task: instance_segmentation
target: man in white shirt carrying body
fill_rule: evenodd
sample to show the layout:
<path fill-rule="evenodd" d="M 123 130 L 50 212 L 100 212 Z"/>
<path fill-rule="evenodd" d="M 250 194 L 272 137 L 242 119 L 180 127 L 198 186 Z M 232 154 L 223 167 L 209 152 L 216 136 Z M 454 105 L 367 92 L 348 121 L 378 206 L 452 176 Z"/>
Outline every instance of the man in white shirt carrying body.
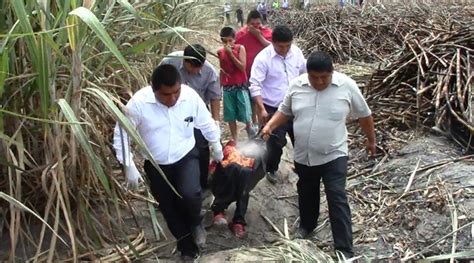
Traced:
<path fill-rule="evenodd" d="M 222 94 L 217 72 L 213 66 L 206 60 L 206 50 L 201 44 L 193 44 L 188 46 L 182 51 L 176 51 L 171 53 L 160 62 L 160 65 L 166 64 L 170 64 L 176 67 L 180 74 L 182 83 L 192 88 L 197 92 L 208 107 L 215 121 L 220 121 L 220 102 Z M 208 141 L 204 137 L 199 129 L 195 129 L 194 134 L 196 142 L 196 146 L 199 152 L 200 168 L 200 176 L 201 186 L 204 190 L 208 188 L 208 167 L 210 160 L 209 158 L 210 154 Z M 188 57 L 183 59 L 183 56 Z"/>
<path fill-rule="evenodd" d="M 285 95 L 291 80 L 306 72 L 306 62 L 301 50 L 296 46 L 292 44 L 293 35 L 290 29 L 285 25 L 278 25 L 273 29 L 272 36 L 272 44 L 263 49 L 256 57 L 252 66 L 249 89 L 254 102 L 256 105 L 259 123 L 262 127 L 277 110 Z M 278 178 L 276 173 L 278 169 L 283 149 L 287 142 L 285 135 L 288 133 L 293 144 L 294 140 L 292 122 L 291 120 L 273 131 L 273 136 L 269 139 L 267 143 L 266 178 L 272 183 L 276 183 Z"/>
<path fill-rule="evenodd" d="M 262 130 L 263 138 L 268 138 L 275 128 L 285 123 L 290 118 L 294 118 L 294 129 L 295 133 L 294 154 L 295 170 L 299 177 L 297 188 L 299 199 L 300 225 L 295 237 L 300 238 L 306 238 L 316 228 L 319 215 L 320 197 L 320 181 L 323 181 L 328 204 L 329 215 L 335 248 L 348 258 L 353 257 L 352 230 L 351 215 L 345 189 L 347 173 L 348 151 L 346 120 L 348 116 L 358 120 L 360 126 L 367 137 L 366 147 L 371 155 L 375 154 L 376 148 L 374 125 L 370 110 L 355 81 L 341 73 L 334 71 L 331 57 L 325 52 L 318 51 L 311 54 L 307 61 L 307 73 L 294 80 L 277 112 Z"/>
<path fill-rule="evenodd" d="M 126 106 L 128 116 L 149 149 L 154 159 L 158 164 L 170 182 L 181 196 L 177 196 L 149 160 L 145 160 L 144 169 L 150 183 L 150 190 L 156 200 L 171 232 L 178 241 L 176 246 L 184 258 L 195 258 L 199 252 L 199 246 L 205 243 L 206 234 L 201 222 L 201 211 L 202 201 L 199 170 L 199 153 L 195 145 L 194 128 L 200 129 L 204 137 L 211 143 L 213 159 L 219 162 L 223 158 L 219 127 L 215 123 L 200 96 L 192 88 L 181 84 L 180 72 L 172 65 L 161 65 L 156 68 L 152 74 L 151 85 L 140 90 L 134 94 Z M 133 161 L 129 146 L 129 141 L 124 130 L 117 125 L 114 132 L 114 146 L 119 162 L 124 165 L 129 186 L 137 186 L 141 177 Z"/>

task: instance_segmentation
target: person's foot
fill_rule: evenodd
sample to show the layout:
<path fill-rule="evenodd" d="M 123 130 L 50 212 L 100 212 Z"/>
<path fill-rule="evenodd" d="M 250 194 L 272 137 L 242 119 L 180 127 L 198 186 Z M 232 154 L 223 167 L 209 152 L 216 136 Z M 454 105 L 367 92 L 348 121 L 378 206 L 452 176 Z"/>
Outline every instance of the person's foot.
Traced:
<path fill-rule="evenodd" d="M 229 226 L 234 235 L 239 238 L 243 238 L 245 234 L 245 226 L 243 224 L 237 223 L 231 223 Z"/>
<path fill-rule="evenodd" d="M 202 200 L 206 200 L 205 199 L 210 197 L 212 194 L 212 192 L 210 188 L 202 188 L 201 190 Z"/>
<path fill-rule="evenodd" d="M 343 251 L 339 250 L 336 250 L 336 256 L 342 260 L 345 260 L 343 261 L 350 259 L 354 257 L 354 253 L 352 252 Z"/>
<path fill-rule="evenodd" d="M 266 174 L 266 178 L 270 183 L 275 184 L 278 182 L 278 178 L 276 172 L 276 171 L 272 172 L 267 172 Z"/>
<path fill-rule="evenodd" d="M 196 262 L 199 257 L 198 255 L 190 256 L 192 255 L 184 255 L 182 254 L 180 258 L 181 260 L 181 262 L 191 263 L 192 262 Z"/>
<path fill-rule="evenodd" d="M 192 231 L 192 236 L 197 246 L 201 247 L 202 246 L 206 243 L 206 238 L 207 234 L 202 224 L 199 224 L 199 225 L 193 228 Z"/>
<path fill-rule="evenodd" d="M 250 139 L 255 137 L 257 135 L 257 131 L 254 127 L 253 125 L 249 125 L 251 126 L 247 126 L 245 130 L 246 130 L 248 138 Z"/>
<path fill-rule="evenodd" d="M 213 225 L 217 226 L 226 225 L 228 224 L 227 220 L 224 213 L 222 212 L 217 212 L 219 213 L 215 213 L 212 221 Z"/>
<path fill-rule="evenodd" d="M 296 231 L 294 237 L 294 239 L 307 239 L 309 237 L 310 233 L 311 232 L 301 227 L 299 227 Z"/>

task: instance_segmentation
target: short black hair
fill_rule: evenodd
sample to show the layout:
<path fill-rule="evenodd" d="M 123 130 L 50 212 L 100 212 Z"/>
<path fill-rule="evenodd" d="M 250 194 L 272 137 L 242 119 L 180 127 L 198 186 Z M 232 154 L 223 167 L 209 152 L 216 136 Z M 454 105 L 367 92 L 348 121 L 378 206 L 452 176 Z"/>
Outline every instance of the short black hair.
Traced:
<path fill-rule="evenodd" d="M 332 72 L 334 68 L 333 67 L 333 62 L 331 56 L 327 53 L 323 51 L 315 51 L 309 55 L 306 65 L 307 71 L 326 72 Z"/>
<path fill-rule="evenodd" d="M 206 51 L 204 47 L 202 45 L 198 44 L 191 44 L 193 45 L 188 45 L 184 50 L 183 55 L 186 56 L 195 58 L 193 59 L 184 59 L 185 61 L 190 63 L 192 66 L 196 67 L 200 67 L 205 63 L 206 57 Z"/>
<path fill-rule="evenodd" d="M 293 34 L 291 30 L 288 26 L 281 24 L 280 25 L 276 25 L 272 33 L 272 42 L 291 42 L 293 39 Z"/>
<path fill-rule="evenodd" d="M 258 19 L 262 20 L 262 15 L 255 9 L 254 9 L 250 11 L 247 17 L 247 19 L 246 23 L 247 23 L 251 22 L 249 21 L 253 19 Z"/>
<path fill-rule="evenodd" d="M 176 67 L 170 64 L 165 64 L 158 66 L 153 72 L 151 77 L 152 89 L 155 91 L 160 89 L 163 85 L 166 86 L 170 86 L 168 87 L 174 86 L 177 82 L 181 83 L 181 79 L 180 74 Z"/>
<path fill-rule="evenodd" d="M 235 31 L 232 27 L 226 26 L 227 27 L 223 27 L 220 32 L 220 36 L 221 38 L 226 37 L 230 37 L 235 38 L 236 31 L 235 33 Z"/>

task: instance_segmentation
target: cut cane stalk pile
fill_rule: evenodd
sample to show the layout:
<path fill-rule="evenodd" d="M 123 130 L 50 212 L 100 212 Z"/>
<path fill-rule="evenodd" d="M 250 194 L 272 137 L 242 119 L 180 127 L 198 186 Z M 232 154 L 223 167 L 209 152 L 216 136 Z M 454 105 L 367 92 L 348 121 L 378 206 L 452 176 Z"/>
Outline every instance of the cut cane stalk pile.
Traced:
<path fill-rule="evenodd" d="M 474 157 L 471 153 L 474 148 L 473 96 L 472 92 L 474 36 L 473 7 L 459 6 L 439 4 L 438 6 L 411 5 L 387 6 L 366 6 L 363 10 L 347 8 L 317 7 L 309 11 L 294 11 L 278 13 L 272 17 L 272 24 L 284 23 L 289 25 L 295 34 L 297 44 L 306 55 L 317 50 L 329 52 L 337 63 L 336 69 L 349 75 L 357 81 L 373 112 L 377 136 L 378 154 L 375 159 L 368 159 L 364 147 L 365 136 L 355 121 L 348 124 L 350 155 L 348 171 L 348 194 L 352 203 L 353 221 L 356 228 L 361 227 L 363 231 L 355 230 L 354 243 L 358 249 L 367 246 L 380 249 L 380 243 L 386 249 L 373 251 L 376 258 L 409 260 L 426 257 L 432 260 L 473 257 L 474 253 L 469 248 L 469 232 L 474 223 L 464 202 L 473 198 L 466 186 L 455 181 L 469 178 Z M 461 146 L 460 150 L 438 145 L 430 139 L 414 140 L 415 134 L 427 129 L 439 131 Z M 318 240 L 318 246 L 331 248 L 332 240 Z"/>
<path fill-rule="evenodd" d="M 378 124 L 384 127 L 395 127 L 404 129 L 435 126 L 436 130 L 441 130 L 464 148 L 466 152 L 474 149 L 474 128 L 472 104 L 472 89 L 474 37 L 473 7 L 440 5 L 435 7 L 422 5 L 408 6 L 377 6 L 367 6 L 362 10 L 352 8 L 342 9 L 331 7 L 320 7 L 307 12 L 280 12 L 273 17 L 272 24 L 288 23 L 294 32 L 300 46 L 306 54 L 316 50 L 322 50 L 330 53 L 336 62 L 348 62 L 352 60 L 367 62 L 380 62 L 379 69 L 372 76 L 366 85 L 361 86 L 373 111 Z"/>

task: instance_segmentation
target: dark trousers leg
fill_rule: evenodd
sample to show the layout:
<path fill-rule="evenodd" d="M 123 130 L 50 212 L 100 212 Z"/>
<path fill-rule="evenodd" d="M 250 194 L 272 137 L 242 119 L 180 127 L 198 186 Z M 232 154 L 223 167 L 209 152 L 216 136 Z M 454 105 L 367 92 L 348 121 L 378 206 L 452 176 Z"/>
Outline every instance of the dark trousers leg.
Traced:
<path fill-rule="evenodd" d="M 300 226 L 309 232 L 313 231 L 316 228 L 319 215 L 320 201 L 320 183 L 321 177 L 318 173 L 317 170 L 312 167 L 300 164 L 295 161 L 295 171 L 299 177 L 297 184 L 299 207 L 300 219 L 301 221 Z"/>
<path fill-rule="evenodd" d="M 245 216 L 247 210 L 249 199 L 249 192 L 245 190 L 237 197 L 236 204 L 236 208 L 234 212 L 233 220 L 233 223 L 237 223 L 241 224 L 246 225 Z M 211 207 L 211 210 L 215 213 L 220 212 L 224 212 L 233 201 L 232 202 L 219 200 L 216 198 L 213 203 Z"/>
<path fill-rule="evenodd" d="M 266 171 L 270 172 L 274 172 L 278 170 L 279 165 L 283 151 L 283 147 L 287 144 L 286 136 L 286 132 L 290 134 L 290 138 L 292 138 L 292 143 L 294 142 L 293 129 L 293 124 L 292 119 L 285 124 L 282 125 L 273 131 L 273 136 L 271 136 L 267 142 L 267 154 L 266 167 Z M 277 110 L 277 108 L 266 105 L 263 106 L 271 117 Z"/>
<path fill-rule="evenodd" d="M 345 186 L 346 186 L 347 168 L 348 157 L 341 157 L 324 165 L 324 171 L 322 175 L 322 179 L 325 187 L 326 196 L 328 201 L 329 215 L 333 237 L 336 249 L 346 253 L 351 256 L 353 255 L 352 225 L 350 208 L 348 203 Z"/>
<path fill-rule="evenodd" d="M 236 223 L 246 225 L 245 216 L 247 210 L 249 199 L 249 192 L 245 190 L 241 194 L 238 198 L 236 203 L 236 207 L 233 218 L 233 223 Z"/>
<path fill-rule="evenodd" d="M 236 202 L 236 210 L 235 208 L 233 219 L 232 218 L 233 223 L 237 223 L 241 224 L 246 225 L 245 216 L 247 209 L 249 200 L 249 196 L 248 192 L 244 192 L 239 198 Z M 214 213 L 223 212 L 225 211 L 232 202 L 227 202 L 215 199 L 211 207 L 211 209 Z"/>
<path fill-rule="evenodd" d="M 214 213 L 223 212 L 227 209 L 230 204 L 230 202 L 226 202 L 221 200 L 215 199 L 212 205 L 211 204 L 211 209 Z"/>
<path fill-rule="evenodd" d="M 209 144 L 202 134 L 202 132 L 198 129 L 194 129 L 194 135 L 196 143 L 196 148 L 198 149 L 199 153 L 199 162 L 200 180 L 201 188 L 203 189 L 207 189 L 208 187 L 208 167 L 210 160 L 210 153 Z"/>
<path fill-rule="evenodd" d="M 154 197 L 159 203 L 159 207 L 173 236 L 178 240 L 177 246 L 179 251 L 183 254 L 193 256 L 198 253 L 198 249 L 191 235 L 191 228 L 197 225 L 201 222 L 200 213 L 202 201 L 201 196 L 201 189 L 199 181 L 198 166 L 198 152 L 195 148 L 178 162 L 171 165 L 161 165 L 160 167 L 167 177 L 170 182 L 182 197 L 178 197 L 169 186 L 155 168 L 149 161 L 145 161 L 145 171 L 150 183 L 150 188 Z"/>

